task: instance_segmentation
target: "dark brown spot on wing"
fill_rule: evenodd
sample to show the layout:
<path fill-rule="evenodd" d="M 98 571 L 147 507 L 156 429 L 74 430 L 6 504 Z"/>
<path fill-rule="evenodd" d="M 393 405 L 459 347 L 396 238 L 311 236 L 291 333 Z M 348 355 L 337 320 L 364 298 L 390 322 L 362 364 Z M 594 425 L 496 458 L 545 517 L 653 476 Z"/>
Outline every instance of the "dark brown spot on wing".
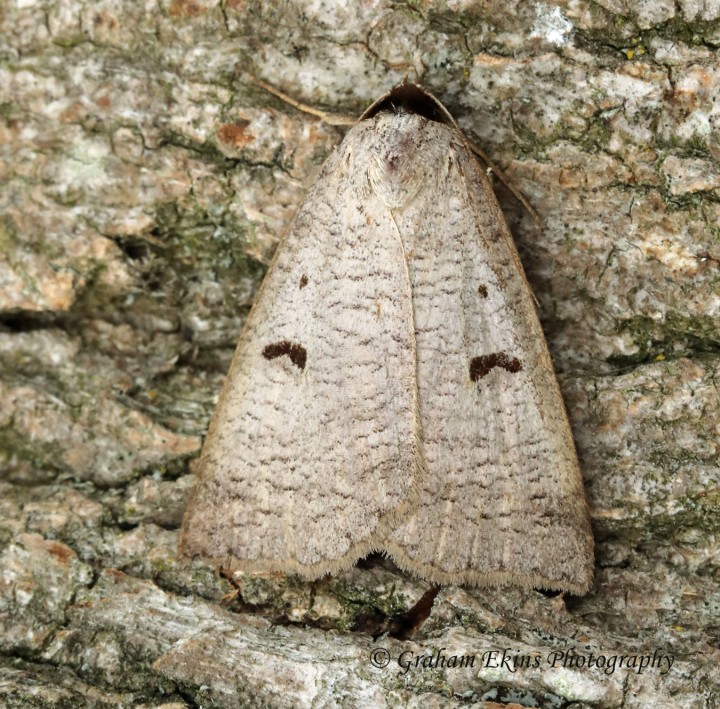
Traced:
<path fill-rule="evenodd" d="M 502 352 L 498 352 L 473 358 L 470 363 L 470 379 L 475 382 L 487 375 L 494 367 L 500 367 L 512 373 L 516 373 L 523 368 L 518 358 L 511 357 Z"/>
<path fill-rule="evenodd" d="M 265 346 L 262 353 L 267 360 L 271 360 L 286 355 L 290 358 L 291 362 L 300 369 L 303 370 L 305 367 L 307 356 L 307 351 L 302 345 L 285 340 Z"/>
<path fill-rule="evenodd" d="M 308 284 L 308 279 L 307 277 L 304 273 L 301 277 L 299 284 L 299 288 L 302 289 Z"/>
<path fill-rule="evenodd" d="M 486 298 L 488 295 L 488 290 L 486 286 L 484 285 L 479 285 L 478 288 L 478 292 L 481 297 Z"/>

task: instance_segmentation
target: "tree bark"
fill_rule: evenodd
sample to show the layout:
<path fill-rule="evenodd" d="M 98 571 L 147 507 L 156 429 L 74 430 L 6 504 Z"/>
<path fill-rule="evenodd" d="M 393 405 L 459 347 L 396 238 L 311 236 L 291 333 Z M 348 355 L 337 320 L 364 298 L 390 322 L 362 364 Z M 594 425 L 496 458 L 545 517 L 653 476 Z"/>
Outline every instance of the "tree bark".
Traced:
<path fill-rule="evenodd" d="M 718 495 L 720 476 L 720 131 L 720 4 L 715 0 L 573 0 L 535 3 L 456 0 L 338 2 L 169 0 L 158 3 L 13 0 L 0 15 L 0 150 L 0 704 L 11 707 L 378 707 L 530 706 L 545 707 L 713 707 L 720 701 Z M 193 466 L 241 327 L 272 252 L 323 160 L 342 138 L 342 130 L 295 109 L 252 83 L 253 74 L 307 104 L 355 115 L 405 76 L 418 79 L 448 107 L 470 139 L 486 151 L 543 218 L 541 227 L 500 183 L 497 190 L 535 293 L 573 428 L 592 514 L 597 556 L 595 586 L 585 598 L 510 589 L 433 588 L 374 557 L 345 574 L 311 583 L 272 574 L 231 576 L 209 565 L 178 558 L 176 542 Z"/>

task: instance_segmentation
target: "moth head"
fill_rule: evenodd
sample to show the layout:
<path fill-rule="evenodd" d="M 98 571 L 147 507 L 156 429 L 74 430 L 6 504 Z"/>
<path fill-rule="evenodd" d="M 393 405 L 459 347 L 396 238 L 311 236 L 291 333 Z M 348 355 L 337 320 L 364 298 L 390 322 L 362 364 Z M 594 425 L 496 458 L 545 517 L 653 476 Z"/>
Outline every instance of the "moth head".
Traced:
<path fill-rule="evenodd" d="M 453 118 L 441 103 L 431 94 L 418 84 L 404 83 L 395 87 L 389 92 L 376 101 L 362 114 L 359 121 L 367 120 L 382 112 L 401 113 L 408 113 L 422 116 L 428 120 L 443 123 L 457 128 Z"/>

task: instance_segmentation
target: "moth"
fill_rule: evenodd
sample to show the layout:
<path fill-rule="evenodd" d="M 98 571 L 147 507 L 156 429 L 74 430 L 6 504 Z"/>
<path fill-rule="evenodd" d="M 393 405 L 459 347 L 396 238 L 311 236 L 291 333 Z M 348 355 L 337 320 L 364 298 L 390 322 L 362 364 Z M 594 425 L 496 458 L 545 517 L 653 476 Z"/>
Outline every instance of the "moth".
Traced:
<path fill-rule="evenodd" d="M 180 552 L 242 571 L 277 571 L 312 579 L 346 570 L 371 551 L 383 551 L 400 567 L 437 584 L 512 585 L 585 593 L 592 582 L 593 540 L 580 471 L 568 420 L 529 286 L 511 236 L 490 185 L 459 128 L 443 105 L 422 87 L 405 82 L 372 104 L 328 159 L 278 247 L 242 333 L 200 457 L 197 482 L 185 513 L 180 538 Z"/>

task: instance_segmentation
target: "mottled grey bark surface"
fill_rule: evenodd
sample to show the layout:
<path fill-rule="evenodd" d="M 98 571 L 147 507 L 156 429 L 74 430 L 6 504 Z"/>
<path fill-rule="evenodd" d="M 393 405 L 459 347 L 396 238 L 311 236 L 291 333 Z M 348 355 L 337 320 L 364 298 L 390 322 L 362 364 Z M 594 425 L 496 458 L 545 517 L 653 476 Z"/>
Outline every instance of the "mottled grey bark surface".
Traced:
<path fill-rule="evenodd" d="M 174 0 L 158 3 L 7 0 L 0 10 L 0 646 L 0 705 L 15 707 L 137 706 L 436 707 L 509 705 L 553 707 L 714 707 L 720 702 L 719 480 L 720 379 L 720 4 L 715 0 L 570 0 L 563 2 L 226 1 Z M 404 76 L 417 77 L 446 104 L 471 139 L 487 151 L 544 218 L 541 229 L 502 186 L 498 191 L 536 295 L 576 438 L 594 525 L 598 561 L 594 589 L 584 599 L 521 591 L 443 588 L 433 600 L 428 585 L 375 558 L 342 576 L 309 584 L 275 575 L 227 577 L 210 566 L 177 558 L 176 537 L 196 456 L 244 318 L 273 249 L 319 166 L 343 134 L 250 84 L 251 72 L 312 106 L 355 114 Z M 435 651 L 435 667 L 400 664 Z M 591 657 L 603 656 L 607 667 L 587 666 Z M 453 667 L 452 655 L 477 658 Z M 655 658 L 654 667 L 638 667 L 643 656 Z"/>

